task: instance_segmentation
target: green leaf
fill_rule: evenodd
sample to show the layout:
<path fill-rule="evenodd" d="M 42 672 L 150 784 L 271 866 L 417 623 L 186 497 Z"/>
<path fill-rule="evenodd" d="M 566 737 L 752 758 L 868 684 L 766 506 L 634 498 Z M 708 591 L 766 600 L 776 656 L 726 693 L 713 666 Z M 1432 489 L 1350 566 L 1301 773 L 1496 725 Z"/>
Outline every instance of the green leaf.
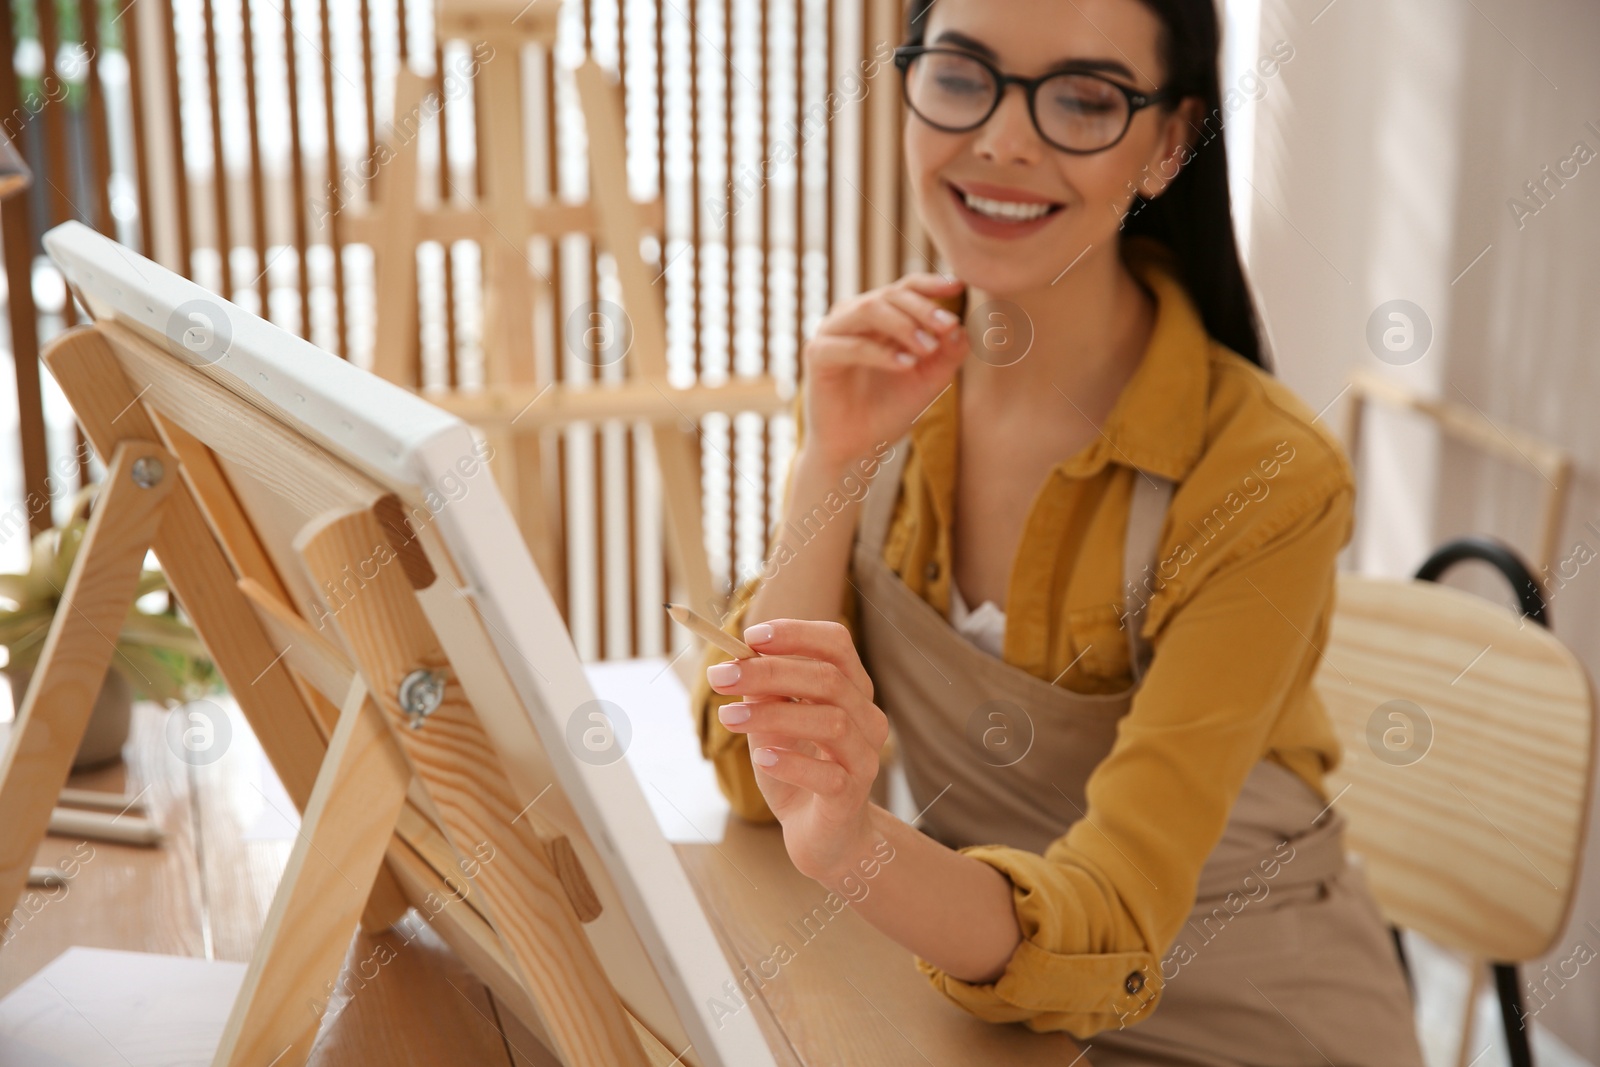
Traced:
<path fill-rule="evenodd" d="M 30 597 L 30 591 L 27 576 L 18 574 L 0 574 L 0 599 L 8 600 L 19 608 L 26 604 Z M 0 612 L 7 610 L 0 607 Z"/>
<path fill-rule="evenodd" d="M 133 610 L 123 624 L 120 639 L 122 643 L 133 643 L 155 648 L 166 649 L 193 658 L 205 658 L 208 654 L 203 643 L 188 624 L 166 616 L 145 614 Z"/>
<path fill-rule="evenodd" d="M 152 650 L 134 645 L 126 645 L 118 647 L 118 654 L 112 659 L 112 667 L 120 671 L 128 681 L 136 699 L 147 699 L 168 703 L 184 699 L 183 677 L 174 675 L 170 665 Z"/>

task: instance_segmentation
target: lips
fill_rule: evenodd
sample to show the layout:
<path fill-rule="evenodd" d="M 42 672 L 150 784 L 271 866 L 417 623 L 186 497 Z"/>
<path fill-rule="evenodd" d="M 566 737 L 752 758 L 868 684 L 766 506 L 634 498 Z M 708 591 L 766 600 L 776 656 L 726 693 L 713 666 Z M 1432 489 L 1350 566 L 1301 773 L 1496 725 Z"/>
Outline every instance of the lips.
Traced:
<path fill-rule="evenodd" d="M 1026 205 L 1049 204 L 1053 210 L 1065 206 L 1061 203 L 1044 197 L 1025 193 L 1025 192 L 980 184 L 960 185 L 947 179 L 946 183 L 960 196 L 970 195 L 984 199 Z"/>
<path fill-rule="evenodd" d="M 1029 238 L 1052 226 L 1057 216 L 1062 214 L 1065 205 L 1056 203 L 1043 213 L 1033 218 L 1021 220 L 996 217 L 977 210 L 968 205 L 960 187 L 946 181 L 956 214 L 966 225 L 970 231 L 984 238 L 994 240 L 1011 241 Z M 1051 203 L 1036 198 L 1033 203 Z M 982 197 L 983 193 L 973 190 L 974 195 Z"/>

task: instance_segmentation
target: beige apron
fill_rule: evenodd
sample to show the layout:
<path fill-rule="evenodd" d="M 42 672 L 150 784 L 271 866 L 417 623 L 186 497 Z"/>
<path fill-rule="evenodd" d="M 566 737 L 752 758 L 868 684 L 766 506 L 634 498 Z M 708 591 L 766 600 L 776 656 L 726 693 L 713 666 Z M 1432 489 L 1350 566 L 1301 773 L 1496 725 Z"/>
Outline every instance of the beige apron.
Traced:
<path fill-rule="evenodd" d="M 1262 759 L 1247 778 L 1221 840 L 1204 864 L 1191 917 L 1153 975 L 1129 974 L 1125 994 L 1109 1010 L 1126 1017 L 1159 987 L 1162 1000 L 1145 1019 L 1086 1037 L 1087 1059 L 1098 1067 L 1137 1064 L 1207 1067 L 1338 1063 L 1342 1067 L 1421 1067 L 1409 996 L 1390 938 L 1357 867 L 1345 863 L 1342 819 L 1300 777 L 1277 762 Z M 880 705 L 890 719 L 923 831 L 953 848 L 992 842 L 1040 853 L 1084 814 L 1086 779 L 1113 746 L 1118 719 L 1128 711 L 1152 653 L 1139 632 L 1144 604 L 1131 595 L 1124 611 L 1134 683 L 1122 693 L 1083 695 L 1047 682 L 974 646 L 894 573 L 882 556 L 910 440 L 907 436 L 872 481 L 852 554 L 852 580 L 861 594 L 859 644 Z M 1141 471 L 1135 480 L 1122 570 L 1131 576 L 1154 558 L 1173 483 Z"/>

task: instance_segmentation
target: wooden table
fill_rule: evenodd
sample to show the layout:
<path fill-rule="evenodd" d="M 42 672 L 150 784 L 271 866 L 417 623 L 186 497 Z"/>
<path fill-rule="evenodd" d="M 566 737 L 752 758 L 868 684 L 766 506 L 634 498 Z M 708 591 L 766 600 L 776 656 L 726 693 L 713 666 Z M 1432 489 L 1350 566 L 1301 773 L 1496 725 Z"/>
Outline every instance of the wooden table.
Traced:
<path fill-rule="evenodd" d="M 732 818 L 721 843 L 675 846 L 736 971 L 754 987 L 759 998 L 751 1001 L 782 1067 L 835 1067 L 860 1064 L 875 1067 L 987 1064 L 1088 1067 L 1074 1042 L 1064 1034 L 1036 1034 L 1019 1025 L 993 1025 L 977 1019 L 939 995 L 915 967 L 911 955 L 835 898 L 828 908 L 829 891 L 793 869 L 777 826 L 757 826 Z"/>
<path fill-rule="evenodd" d="M 1069 1037 L 983 1023 L 943 1000 L 916 970 L 909 955 L 848 909 L 829 910 L 827 890 L 800 875 L 787 860 L 779 830 L 731 820 L 722 842 L 676 846 L 738 976 L 758 993 L 743 1010 L 755 1010 L 781 1067 L 888 1067 L 995 1063 L 1059 1067 L 1086 1063 Z M 235 740 L 220 760 L 204 768 L 187 765 L 169 749 L 164 730 L 168 713 L 151 704 L 138 704 L 126 764 L 73 776 L 72 786 L 140 794 L 168 838 L 156 849 L 100 844 L 64 893 L 49 903 L 0 952 L 0 996 L 7 994 L 72 944 L 248 962 L 291 846 L 290 840 L 248 836 L 247 827 L 283 804 L 254 781 L 259 751 L 241 717 L 234 715 Z M 406 923 L 418 933 L 356 934 L 347 955 L 345 983 L 355 990 L 324 1023 L 310 1061 L 313 1067 L 352 1067 L 374 1063 L 422 1067 L 561 1067 L 425 924 Z M 36 864 L 53 867 L 72 854 L 75 841 L 50 836 L 40 848 Z M 376 957 L 384 961 L 372 980 L 360 983 L 350 968 Z"/>

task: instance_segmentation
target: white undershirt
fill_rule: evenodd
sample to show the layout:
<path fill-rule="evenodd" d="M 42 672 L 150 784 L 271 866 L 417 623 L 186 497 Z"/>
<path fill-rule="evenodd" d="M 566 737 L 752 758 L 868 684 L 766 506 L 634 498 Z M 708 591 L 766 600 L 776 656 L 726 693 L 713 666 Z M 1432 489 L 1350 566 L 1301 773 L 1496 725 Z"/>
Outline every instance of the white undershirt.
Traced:
<path fill-rule="evenodd" d="M 1006 621 L 1006 614 L 991 600 L 985 600 L 976 610 L 969 610 L 952 576 L 950 585 L 951 601 L 951 625 L 974 645 L 998 658 L 1002 658 L 1003 644 Z"/>

